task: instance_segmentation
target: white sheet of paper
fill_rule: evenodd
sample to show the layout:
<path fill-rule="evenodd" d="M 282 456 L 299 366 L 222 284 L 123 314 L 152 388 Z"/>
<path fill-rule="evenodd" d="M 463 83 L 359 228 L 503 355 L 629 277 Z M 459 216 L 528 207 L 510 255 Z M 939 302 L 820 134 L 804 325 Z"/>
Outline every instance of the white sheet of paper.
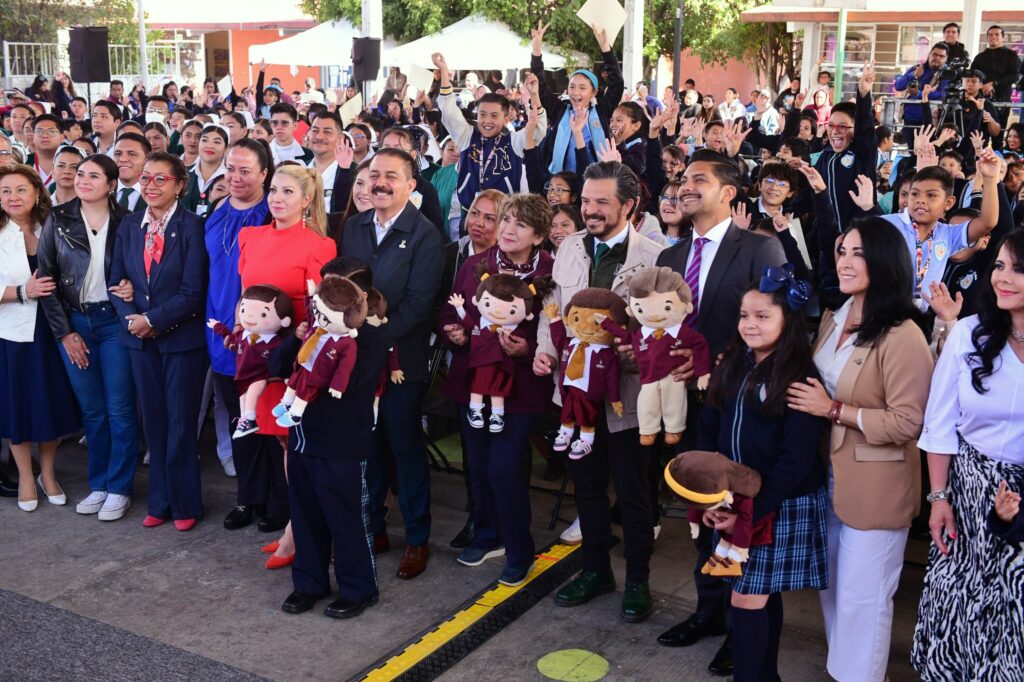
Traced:
<path fill-rule="evenodd" d="M 338 110 L 339 115 L 345 128 L 352 123 L 363 107 L 363 102 L 361 93 L 357 93 L 353 98 L 346 101 Z"/>
<path fill-rule="evenodd" d="M 217 82 L 217 89 L 220 95 L 225 98 L 229 96 L 231 92 L 232 88 L 231 82 L 231 78 L 229 75 L 224 77 Z"/>
<path fill-rule="evenodd" d="M 408 71 L 402 70 L 407 76 L 407 82 L 410 87 L 409 97 L 415 96 L 411 91 L 414 86 L 419 91 L 429 91 L 433 83 L 434 77 L 432 71 L 415 64 L 409 66 Z"/>
<path fill-rule="evenodd" d="M 577 16 L 589 26 L 593 24 L 599 29 L 604 29 L 610 44 L 614 44 L 619 32 L 625 24 L 627 13 L 617 0 L 589 0 L 577 11 Z"/>

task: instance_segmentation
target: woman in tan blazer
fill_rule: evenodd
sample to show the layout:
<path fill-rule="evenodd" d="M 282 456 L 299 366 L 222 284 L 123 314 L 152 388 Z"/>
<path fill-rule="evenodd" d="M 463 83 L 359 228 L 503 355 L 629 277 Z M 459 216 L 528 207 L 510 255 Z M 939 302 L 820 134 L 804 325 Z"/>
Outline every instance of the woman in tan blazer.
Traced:
<path fill-rule="evenodd" d="M 898 232 L 880 218 L 857 220 L 838 245 L 836 265 L 841 292 L 851 297 L 839 310 L 823 315 L 814 359 L 823 380 L 792 384 L 787 398 L 794 409 L 829 418 L 833 423 L 830 440 L 828 541 L 830 588 L 820 593 L 829 647 L 828 673 L 839 681 L 878 682 L 885 678 L 893 613 L 893 595 L 897 588 L 910 521 L 918 513 L 920 494 L 920 457 L 915 444 L 922 428 L 933 363 L 926 339 L 915 323 L 918 313 L 912 302 L 913 277 L 905 243 Z"/>

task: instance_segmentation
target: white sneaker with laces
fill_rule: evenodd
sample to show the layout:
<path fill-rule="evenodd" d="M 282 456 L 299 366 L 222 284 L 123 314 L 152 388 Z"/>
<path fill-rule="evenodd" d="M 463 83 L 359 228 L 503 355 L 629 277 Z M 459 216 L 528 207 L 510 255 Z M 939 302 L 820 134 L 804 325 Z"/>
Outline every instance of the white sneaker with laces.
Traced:
<path fill-rule="evenodd" d="M 579 545 L 582 541 L 582 535 L 579 516 L 577 516 L 573 523 L 564 531 L 561 534 L 559 539 L 562 543 L 570 545 Z"/>
<path fill-rule="evenodd" d="M 573 460 L 577 460 L 581 459 L 592 452 L 592 444 L 582 440 L 583 439 L 577 439 L 573 444 L 568 457 Z"/>
<path fill-rule="evenodd" d="M 78 514 L 87 515 L 96 514 L 103 507 L 108 495 L 105 491 L 93 491 L 75 507 Z"/>
<path fill-rule="evenodd" d="M 501 433 L 504 428 L 504 423 L 503 416 L 499 414 L 495 414 L 491 413 L 489 420 L 489 433 Z"/>
<path fill-rule="evenodd" d="M 483 429 L 485 422 L 482 410 L 476 409 L 471 409 L 467 414 L 467 420 L 471 427 L 477 429 Z"/>
<path fill-rule="evenodd" d="M 123 517 L 131 505 L 131 498 L 125 495 L 110 493 L 98 513 L 98 517 L 100 521 L 112 521 L 117 520 Z"/>
<path fill-rule="evenodd" d="M 553 443 L 553 450 L 556 452 L 564 452 L 568 450 L 571 445 L 572 433 L 567 434 L 561 431 L 559 431 Z"/>

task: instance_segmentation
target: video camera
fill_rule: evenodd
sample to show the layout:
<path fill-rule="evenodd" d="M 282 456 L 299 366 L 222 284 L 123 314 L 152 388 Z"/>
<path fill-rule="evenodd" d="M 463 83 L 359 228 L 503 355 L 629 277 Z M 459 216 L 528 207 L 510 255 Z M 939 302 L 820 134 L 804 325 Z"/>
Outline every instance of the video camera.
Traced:
<path fill-rule="evenodd" d="M 959 58 L 948 61 L 946 65 L 938 71 L 938 77 L 947 83 L 943 99 L 944 103 L 949 103 L 956 102 L 961 103 L 966 101 L 963 84 L 963 80 L 971 74 L 970 61 L 965 58 Z"/>

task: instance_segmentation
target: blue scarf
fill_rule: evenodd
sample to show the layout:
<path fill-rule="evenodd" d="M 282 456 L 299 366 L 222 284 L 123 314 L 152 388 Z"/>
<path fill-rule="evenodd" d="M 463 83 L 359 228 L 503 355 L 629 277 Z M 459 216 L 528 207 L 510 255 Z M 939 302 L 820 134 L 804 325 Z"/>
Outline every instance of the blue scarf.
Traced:
<path fill-rule="evenodd" d="M 554 143 L 551 163 L 548 170 L 552 174 L 567 170 L 576 171 L 575 158 L 575 153 L 567 154 L 573 138 L 570 123 L 572 112 L 572 106 L 567 106 L 559 123 Z M 595 106 L 591 106 L 588 110 L 588 124 L 583 131 L 588 157 L 591 162 L 597 161 L 595 150 L 606 142 L 606 138 L 604 130 Z"/>

